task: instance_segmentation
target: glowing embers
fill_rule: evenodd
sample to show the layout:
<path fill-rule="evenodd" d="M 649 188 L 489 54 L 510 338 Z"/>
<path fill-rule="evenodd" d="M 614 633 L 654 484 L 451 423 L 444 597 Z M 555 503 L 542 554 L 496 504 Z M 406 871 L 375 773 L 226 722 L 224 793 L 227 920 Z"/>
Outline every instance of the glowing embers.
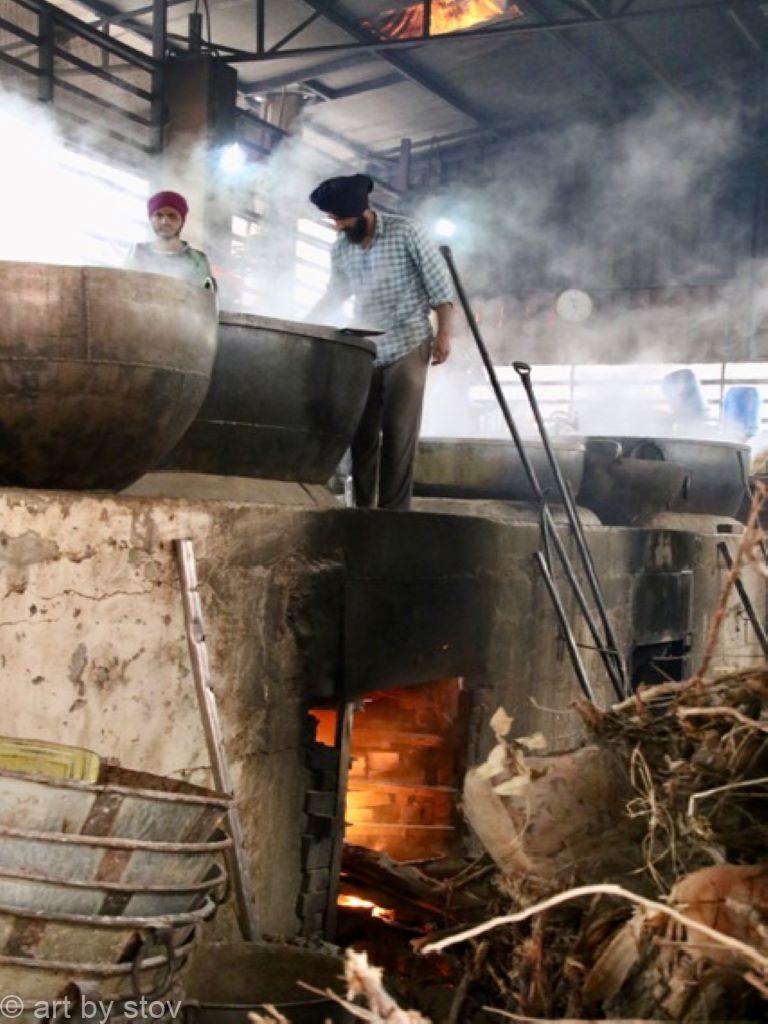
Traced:
<path fill-rule="evenodd" d="M 370 911 L 371 916 L 390 922 L 395 920 L 395 914 L 393 910 L 379 906 L 369 900 L 352 895 L 343 893 L 338 898 L 338 906 L 346 909 Z"/>
<path fill-rule="evenodd" d="M 501 0 L 431 0 L 431 13 L 429 27 L 429 35 L 440 35 L 473 28 L 500 18 L 515 19 L 523 17 L 524 13 L 518 5 Z M 424 6 L 423 2 L 415 2 L 405 6 L 393 7 L 384 10 L 377 16 L 363 21 L 362 26 L 384 38 L 417 38 L 425 34 Z"/>

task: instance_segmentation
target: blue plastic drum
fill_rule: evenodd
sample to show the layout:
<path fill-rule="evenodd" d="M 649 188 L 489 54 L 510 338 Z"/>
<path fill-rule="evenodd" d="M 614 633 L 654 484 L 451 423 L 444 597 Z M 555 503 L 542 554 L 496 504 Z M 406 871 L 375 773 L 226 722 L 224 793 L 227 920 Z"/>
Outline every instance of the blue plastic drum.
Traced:
<path fill-rule="evenodd" d="M 754 386 L 732 386 L 725 395 L 723 406 L 723 425 L 739 433 L 742 437 L 747 438 L 754 436 L 758 432 L 760 425 L 760 417 L 762 400 L 758 388 Z"/>

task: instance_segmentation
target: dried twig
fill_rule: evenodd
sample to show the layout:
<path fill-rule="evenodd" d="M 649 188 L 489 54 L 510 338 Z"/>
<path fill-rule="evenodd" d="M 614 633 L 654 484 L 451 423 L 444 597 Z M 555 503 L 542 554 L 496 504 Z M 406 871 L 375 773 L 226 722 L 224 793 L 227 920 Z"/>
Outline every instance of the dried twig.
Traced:
<path fill-rule="evenodd" d="M 675 712 L 678 718 L 703 717 L 718 717 L 731 718 L 749 728 L 768 733 L 768 724 L 749 717 L 735 708 L 726 706 L 715 706 L 717 707 L 696 708 L 692 707 L 678 708 Z"/>
<path fill-rule="evenodd" d="M 348 988 L 346 1000 L 329 989 L 322 990 L 299 981 L 301 987 L 315 994 L 330 999 L 346 1009 L 351 1015 L 370 1024 L 432 1024 L 429 1020 L 416 1011 L 402 1010 L 383 986 L 383 972 L 381 968 L 371 965 L 368 961 L 366 953 L 348 949 L 346 957 L 345 974 Z M 351 1000 L 361 995 L 369 1003 L 369 1009 L 354 1005 Z"/>
<path fill-rule="evenodd" d="M 687 928 L 693 929 L 697 934 L 703 935 L 739 954 L 761 973 L 768 974 L 768 958 L 753 947 L 689 917 L 670 907 L 610 883 L 577 887 L 558 894 L 514 914 L 499 916 L 457 933 L 427 944 L 420 949 L 423 954 L 438 952 L 459 942 L 476 937 L 503 925 L 520 923 L 551 908 L 584 896 L 597 895 L 614 895 L 630 901 L 655 914 L 663 914 Z"/>
<path fill-rule="evenodd" d="M 687 813 L 690 818 L 694 815 L 695 805 L 698 801 L 723 792 L 755 786 L 763 785 L 768 783 L 768 777 L 749 779 L 727 784 L 692 794 L 688 803 Z"/>

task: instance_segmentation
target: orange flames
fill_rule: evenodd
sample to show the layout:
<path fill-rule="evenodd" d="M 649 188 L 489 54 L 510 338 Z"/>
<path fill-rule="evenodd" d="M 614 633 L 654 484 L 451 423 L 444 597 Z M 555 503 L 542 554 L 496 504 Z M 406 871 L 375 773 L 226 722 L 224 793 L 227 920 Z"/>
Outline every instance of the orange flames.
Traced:
<path fill-rule="evenodd" d="M 372 916 L 383 920 L 394 921 L 394 913 L 392 910 L 378 906 L 371 901 L 353 895 L 341 894 L 338 898 L 338 906 L 343 907 L 362 909 L 370 909 Z"/>
<path fill-rule="evenodd" d="M 500 17 L 519 18 L 523 13 L 517 5 L 503 0 L 431 0 L 430 35 L 446 34 L 475 27 Z M 374 19 L 367 20 L 362 23 L 364 27 L 385 38 L 417 38 L 425 33 L 423 2 L 415 2 L 403 7 L 387 9 Z"/>

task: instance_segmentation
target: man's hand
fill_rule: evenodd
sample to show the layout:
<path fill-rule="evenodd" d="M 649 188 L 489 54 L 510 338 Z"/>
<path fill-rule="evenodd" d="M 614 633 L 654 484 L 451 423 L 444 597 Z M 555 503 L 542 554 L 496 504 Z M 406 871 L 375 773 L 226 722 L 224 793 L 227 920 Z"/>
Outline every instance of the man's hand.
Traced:
<path fill-rule="evenodd" d="M 451 345 L 450 338 L 447 331 L 438 331 L 434 338 L 432 345 L 432 356 L 431 365 L 438 365 L 444 363 L 449 358 L 451 350 Z"/>

